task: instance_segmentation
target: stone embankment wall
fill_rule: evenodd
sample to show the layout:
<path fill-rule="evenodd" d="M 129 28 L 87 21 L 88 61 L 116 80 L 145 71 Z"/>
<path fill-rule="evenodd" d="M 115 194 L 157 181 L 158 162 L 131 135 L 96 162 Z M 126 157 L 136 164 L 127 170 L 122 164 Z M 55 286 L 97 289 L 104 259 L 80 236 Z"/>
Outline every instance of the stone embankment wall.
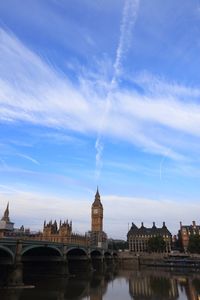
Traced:
<path fill-rule="evenodd" d="M 120 252 L 118 253 L 119 263 L 122 268 L 124 268 L 131 269 L 136 268 L 142 265 L 154 265 L 162 263 L 166 254 L 160 253 L 154 253 L 150 254 L 146 253 L 143 253 L 139 255 L 136 254 L 131 252 L 126 251 L 124 252 Z"/>
<path fill-rule="evenodd" d="M 118 254 L 119 260 L 119 264 L 122 268 L 127 269 L 135 269 L 141 266 L 161 267 L 168 268 L 192 268 L 196 270 L 200 270 L 200 255 L 198 254 L 186 254 L 182 253 L 174 255 L 173 254 L 161 253 L 142 253 L 138 254 L 131 252 L 126 251 L 124 252 L 119 252 Z"/>

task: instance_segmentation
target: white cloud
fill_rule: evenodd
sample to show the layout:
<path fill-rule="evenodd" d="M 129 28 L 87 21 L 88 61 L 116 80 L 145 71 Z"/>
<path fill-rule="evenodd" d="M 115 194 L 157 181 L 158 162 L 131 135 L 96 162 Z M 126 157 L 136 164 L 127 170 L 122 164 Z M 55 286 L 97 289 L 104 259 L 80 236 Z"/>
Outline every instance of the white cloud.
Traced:
<path fill-rule="evenodd" d="M 200 208 L 199 204 L 194 202 L 181 202 L 169 200 L 157 200 L 145 198 L 127 197 L 123 197 L 115 195 L 109 196 L 102 197 L 104 205 L 105 217 L 105 227 L 106 231 L 111 233 L 117 237 L 117 233 L 122 236 L 126 235 L 128 226 L 133 222 L 138 226 L 140 226 L 142 221 L 146 227 L 151 227 L 154 220 L 157 226 L 161 227 L 164 220 L 170 231 L 174 234 L 178 233 L 179 225 L 179 221 L 183 221 L 183 224 L 191 224 L 192 220 L 196 220 L 198 223 L 199 219 L 198 212 Z"/>
<path fill-rule="evenodd" d="M 174 234 L 178 232 L 180 220 L 185 224 L 190 224 L 194 220 L 199 221 L 199 216 L 198 212 L 200 208 L 199 204 L 195 202 L 181 202 L 166 200 L 159 201 L 152 199 L 145 198 L 125 197 L 114 195 L 105 195 L 101 197 L 104 208 L 104 229 L 108 235 L 114 238 L 121 238 L 126 239 L 126 235 L 128 230 L 128 222 L 130 227 L 133 221 L 138 227 L 143 220 L 145 227 L 151 227 L 154 220 L 157 226 L 161 227 L 164 220 L 170 231 Z M 81 199 L 63 198 L 52 196 L 46 196 L 34 193 L 29 193 L 15 190 L 3 187 L 0 197 L 0 210 L 2 215 L 8 201 L 10 202 L 10 214 L 11 220 L 15 222 L 17 227 L 23 224 L 33 230 L 42 230 L 43 220 L 67 220 L 72 220 L 73 224 L 73 231 L 83 233 L 91 229 L 91 218 L 90 213 L 93 200 L 90 193 L 89 197 L 85 196 Z"/>
<path fill-rule="evenodd" d="M 89 202 L 77 199 L 65 199 L 49 196 L 37 194 L 14 190 L 8 187 L 4 187 L 3 192 L 0 193 L 1 213 L 3 216 L 3 212 L 8 201 L 10 204 L 10 218 L 17 224 L 14 226 L 18 227 L 23 224 L 28 227 L 32 230 L 42 230 L 44 220 L 68 220 L 73 220 L 73 228 L 74 232 L 80 232 L 83 234 L 90 229 L 89 225 L 90 215 L 90 209 Z"/>
<path fill-rule="evenodd" d="M 165 126 L 191 134 L 199 136 L 200 134 L 198 129 L 200 125 L 200 108 L 199 104 L 191 103 L 185 103 L 180 101 L 176 98 L 167 97 L 164 95 L 159 97 L 158 98 L 156 94 L 154 100 L 148 96 L 141 96 L 123 92 L 122 94 L 121 92 L 116 96 L 119 100 L 119 106 L 125 114 L 137 118 L 141 121 L 152 123 Z"/>
<path fill-rule="evenodd" d="M 87 74 L 79 74 L 80 82 L 76 84 L 72 83 L 65 75 L 55 70 L 21 43 L 17 38 L 1 29 L 0 36 L 0 121 L 24 121 L 34 124 L 57 128 L 69 129 L 94 136 L 101 129 L 103 135 L 126 141 L 139 147 L 144 151 L 168 156 L 174 159 L 184 159 L 187 154 L 183 148 L 177 146 L 177 134 L 185 134 L 189 144 L 190 136 L 199 140 L 200 114 L 200 106 L 197 101 L 200 94 L 200 89 L 167 82 L 147 74 L 136 76 L 134 80 L 144 88 L 144 95 L 135 91 L 131 91 L 127 88 L 122 90 L 117 86 L 109 96 L 109 106 L 105 102 L 104 92 L 107 87 L 105 79 L 100 73 L 99 81 L 87 78 Z M 102 126 L 102 118 L 105 114 L 105 107 L 109 112 L 104 126 Z M 190 150 L 187 145 L 187 153 Z"/>

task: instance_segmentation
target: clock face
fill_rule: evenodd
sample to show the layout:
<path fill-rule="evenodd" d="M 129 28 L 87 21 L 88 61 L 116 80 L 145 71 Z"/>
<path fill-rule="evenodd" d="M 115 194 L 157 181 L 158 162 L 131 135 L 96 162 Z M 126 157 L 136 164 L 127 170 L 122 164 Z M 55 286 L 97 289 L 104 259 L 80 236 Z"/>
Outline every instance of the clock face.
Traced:
<path fill-rule="evenodd" d="M 94 209 L 93 212 L 95 214 L 99 213 L 98 212 L 98 209 Z"/>

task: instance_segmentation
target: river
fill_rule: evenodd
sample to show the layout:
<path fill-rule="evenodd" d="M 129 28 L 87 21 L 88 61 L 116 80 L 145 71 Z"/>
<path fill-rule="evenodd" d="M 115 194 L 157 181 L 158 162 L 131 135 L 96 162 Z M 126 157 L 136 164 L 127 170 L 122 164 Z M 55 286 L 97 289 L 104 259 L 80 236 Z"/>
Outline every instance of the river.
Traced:
<path fill-rule="evenodd" d="M 86 274 L 78 275 L 67 278 L 42 278 L 30 278 L 29 283 L 35 284 L 35 288 L 11 289 L 0 289 L 0 300 L 83 300 L 127 300 L 131 299 L 138 300 L 166 300 L 170 299 L 185 300 L 200 300 L 200 274 L 198 273 L 178 270 L 174 271 L 167 271 L 159 269 L 143 269 L 135 271 L 121 270 L 113 272 L 106 272 L 105 274 L 95 273 L 92 275 Z"/>

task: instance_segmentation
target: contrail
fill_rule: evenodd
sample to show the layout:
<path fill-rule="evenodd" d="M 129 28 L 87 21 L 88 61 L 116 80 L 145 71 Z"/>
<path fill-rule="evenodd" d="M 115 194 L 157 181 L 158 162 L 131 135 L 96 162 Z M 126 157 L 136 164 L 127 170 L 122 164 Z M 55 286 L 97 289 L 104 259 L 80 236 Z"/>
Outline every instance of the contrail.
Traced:
<path fill-rule="evenodd" d="M 113 66 L 113 75 L 108 88 L 106 97 L 104 113 L 103 114 L 95 145 L 96 153 L 96 178 L 99 178 L 100 173 L 102 165 L 102 158 L 104 146 L 103 141 L 102 134 L 107 122 L 108 116 L 112 103 L 112 98 L 113 92 L 117 86 L 117 83 L 121 73 L 123 59 L 126 55 L 129 49 L 131 40 L 131 35 L 132 29 L 136 21 L 139 4 L 139 0 L 126 0 L 124 5 L 122 18 L 120 26 L 120 33 L 119 40 L 116 52 L 115 59 Z"/>
<path fill-rule="evenodd" d="M 163 176 L 163 165 L 169 153 L 173 150 L 172 147 L 168 149 L 163 155 L 160 161 L 159 168 L 160 181 L 162 180 Z M 176 143 L 179 143 L 185 134 L 183 133 L 182 132 L 176 140 Z"/>
<path fill-rule="evenodd" d="M 40 165 L 40 163 L 38 161 L 27 155 L 19 153 L 16 153 L 16 155 L 28 160 L 35 164 Z"/>

